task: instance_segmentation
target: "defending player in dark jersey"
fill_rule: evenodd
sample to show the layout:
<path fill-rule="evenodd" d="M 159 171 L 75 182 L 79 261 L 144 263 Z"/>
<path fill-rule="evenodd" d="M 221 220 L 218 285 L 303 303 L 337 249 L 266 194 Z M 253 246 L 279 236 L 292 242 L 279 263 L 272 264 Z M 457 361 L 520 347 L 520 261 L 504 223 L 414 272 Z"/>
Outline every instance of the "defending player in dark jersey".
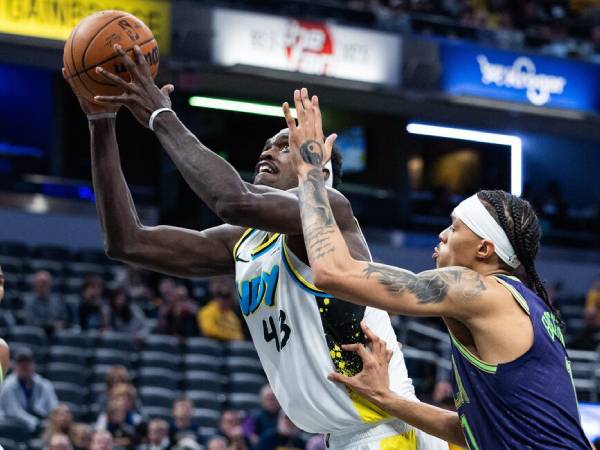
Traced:
<path fill-rule="evenodd" d="M 571 379 L 570 366 L 556 313 L 536 271 L 534 261 L 538 250 L 541 233 L 537 218 L 528 202 L 502 191 L 482 191 L 462 202 L 454 211 L 451 225 L 440 234 L 440 242 L 433 254 L 438 268 L 417 274 L 398 268 L 356 260 L 349 254 L 329 207 L 320 166 L 329 156 L 319 138 L 321 123 L 317 97 L 309 99 L 307 91 L 302 89 L 303 110 L 298 111 L 298 126 L 291 116 L 289 106 L 284 104 L 293 161 L 299 177 L 301 212 L 306 246 L 316 285 L 324 291 L 351 301 L 406 315 L 443 317 L 452 337 L 452 360 L 455 374 L 454 393 L 458 414 L 402 399 L 392 393 L 373 374 L 378 364 L 371 361 L 361 344 L 350 346 L 365 356 L 364 373 L 354 378 L 332 373 L 331 379 L 342 382 L 370 399 L 384 410 L 425 431 L 449 441 L 468 446 L 471 450 L 562 449 L 590 449 L 580 424 L 576 396 Z M 369 387 L 378 380 L 377 388 Z"/>

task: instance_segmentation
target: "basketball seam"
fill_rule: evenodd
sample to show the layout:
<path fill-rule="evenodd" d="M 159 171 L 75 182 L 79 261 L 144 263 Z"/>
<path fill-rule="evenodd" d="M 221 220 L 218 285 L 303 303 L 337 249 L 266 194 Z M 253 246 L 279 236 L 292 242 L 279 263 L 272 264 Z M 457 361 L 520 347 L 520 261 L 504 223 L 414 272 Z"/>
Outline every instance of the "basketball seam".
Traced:
<path fill-rule="evenodd" d="M 107 60 L 100 63 L 94 67 L 91 67 L 85 70 L 85 71 L 81 73 L 84 74 L 88 76 L 90 80 L 91 80 L 98 84 L 108 86 L 115 86 L 115 84 L 109 82 L 99 81 L 92 77 L 89 73 L 90 70 L 94 69 L 99 65 L 104 64 L 110 61 L 114 58 L 122 55 L 117 55 L 112 58 Z M 140 46 L 140 47 L 149 43 L 156 38 L 152 38 L 152 39 L 145 41 L 140 44 L 135 44 Z M 131 48 L 126 50 L 126 52 L 128 52 L 133 49 L 133 47 Z"/>
<path fill-rule="evenodd" d="M 70 79 L 85 73 L 89 71 L 90 70 L 95 69 L 95 67 L 102 65 L 112 60 L 121 56 L 119 53 L 118 55 L 114 55 L 109 58 L 99 62 L 94 65 L 96 66 L 87 68 L 85 70 L 79 71 L 68 77 Z M 152 38 L 148 40 L 136 45 L 142 46 L 156 39 L 153 36 Z M 134 48 L 132 47 L 125 50 L 126 53 L 132 50 Z"/>
<path fill-rule="evenodd" d="M 91 45 L 96 37 L 104 30 L 110 25 L 115 22 L 115 21 L 127 16 L 127 14 L 123 14 L 121 15 L 113 18 L 113 19 L 106 23 L 99 29 L 95 32 L 95 34 L 88 39 L 87 45 L 83 53 L 81 59 L 83 69 L 84 68 L 86 67 L 85 63 L 85 59 L 87 52 L 91 46 Z"/>

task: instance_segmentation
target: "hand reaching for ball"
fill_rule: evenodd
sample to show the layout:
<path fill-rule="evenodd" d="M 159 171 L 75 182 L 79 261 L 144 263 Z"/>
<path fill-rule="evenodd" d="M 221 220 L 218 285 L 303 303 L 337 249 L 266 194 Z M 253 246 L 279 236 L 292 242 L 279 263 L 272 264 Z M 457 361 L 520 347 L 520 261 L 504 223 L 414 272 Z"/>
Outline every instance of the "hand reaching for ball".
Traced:
<path fill-rule="evenodd" d="M 171 107 L 170 95 L 175 88 L 171 83 L 160 88 L 155 84 L 148 64 L 139 46 L 134 46 L 134 60 L 130 57 L 121 46 L 115 45 L 115 50 L 120 54 L 121 58 L 131 77 L 131 82 L 127 82 L 122 78 L 111 73 L 101 67 L 96 67 L 96 72 L 104 77 L 111 83 L 123 89 L 124 93 L 117 96 L 95 96 L 94 101 L 100 105 L 109 106 L 125 105 L 143 126 L 148 127 L 151 114 L 158 109 Z"/>

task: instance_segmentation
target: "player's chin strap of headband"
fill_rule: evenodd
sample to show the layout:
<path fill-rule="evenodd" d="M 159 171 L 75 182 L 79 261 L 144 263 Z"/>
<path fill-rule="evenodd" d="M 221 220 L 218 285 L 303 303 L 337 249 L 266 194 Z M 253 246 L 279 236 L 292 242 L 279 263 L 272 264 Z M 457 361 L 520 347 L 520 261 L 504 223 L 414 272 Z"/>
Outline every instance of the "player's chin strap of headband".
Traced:
<path fill-rule="evenodd" d="M 324 167 L 325 170 L 326 168 L 329 172 L 329 176 L 325 181 L 326 186 L 329 187 L 333 187 L 333 172 L 331 158 L 326 164 Z"/>
<path fill-rule="evenodd" d="M 490 240 L 494 243 L 495 251 L 499 258 L 511 267 L 516 269 L 521 264 L 505 232 L 488 211 L 476 195 L 473 195 L 460 203 L 454 210 L 454 215 L 458 218 L 474 233 L 481 238 Z"/>

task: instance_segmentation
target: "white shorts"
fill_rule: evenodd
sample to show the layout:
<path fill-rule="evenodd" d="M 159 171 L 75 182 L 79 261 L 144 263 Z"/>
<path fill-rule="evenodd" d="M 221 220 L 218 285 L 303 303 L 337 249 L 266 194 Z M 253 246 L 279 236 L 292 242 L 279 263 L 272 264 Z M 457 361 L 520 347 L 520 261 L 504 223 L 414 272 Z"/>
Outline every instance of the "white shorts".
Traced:
<path fill-rule="evenodd" d="M 349 431 L 337 432 L 329 434 L 326 438 L 326 442 L 328 450 L 448 450 L 448 444 L 444 441 L 414 428 L 399 420 L 392 420 L 387 422 L 374 426 Z"/>

